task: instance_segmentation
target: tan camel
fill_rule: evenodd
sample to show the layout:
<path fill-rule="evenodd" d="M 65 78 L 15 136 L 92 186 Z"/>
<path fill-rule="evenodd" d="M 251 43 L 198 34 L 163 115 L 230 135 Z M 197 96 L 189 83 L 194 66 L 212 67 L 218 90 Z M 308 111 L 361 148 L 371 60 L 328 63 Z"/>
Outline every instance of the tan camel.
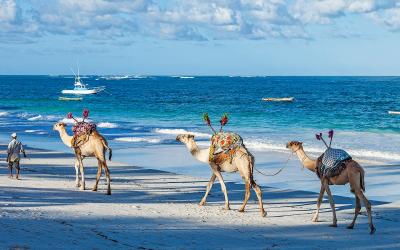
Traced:
<path fill-rule="evenodd" d="M 85 178 L 83 166 L 83 159 L 86 157 L 96 157 L 98 161 L 98 168 L 95 185 L 91 191 L 97 191 L 98 183 L 101 176 L 101 172 L 103 167 L 106 176 L 107 182 L 107 195 L 111 195 L 110 180 L 110 176 L 108 167 L 106 162 L 105 155 L 105 151 L 109 149 L 109 160 L 111 160 L 112 154 L 112 150 L 108 146 L 106 139 L 102 136 L 96 131 L 92 132 L 87 142 L 77 148 L 72 147 L 72 142 L 73 136 L 68 135 L 66 131 L 66 124 L 62 122 L 59 122 L 54 125 L 53 129 L 59 132 L 61 139 L 65 145 L 73 149 L 76 157 L 75 165 L 76 177 L 76 187 L 80 186 L 80 190 L 85 190 Z M 81 181 L 80 183 L 79 176 L 79 171 L 81 175 Z"/>
<path fill-rule="evenodd" d="M 216 178 L 219 180 L 225 199 L 225 209 L 229 210 L 230 206 L 226 188 L 221 172 L 239 172 L 245 183 L 245 195 L 243 204 L 239 210 L 239 212 L 243 212 L 250 196 L 250 186 L 253 188 L 258 198 L 261 215 L 264 217 L 266 213 L 263 207 L 262 196 L 262 192 L 260 188 L 253 179 L 253 174 L 254 158 L 250 152 L 244 147 L 239 148 L 234 155 L 231 162 L 227 161 L 220 165 L 218 165 L 214 162 L 209 162 L 209 154 L 210 148 L 204 149 L 199 149 L 194 139 L 194 136 L 189 134 L 181 134 L 175 139 L 186 145 L 192 155 L 199 161 L 209 164 L 213 173 L 207 185 L 205 194 L 199 204 L 201 206 L 205 204 L 208 195 Z"/>
<path fill-rule="evenodd" d="M 330 190 L 329 185 L 343 185 L 350 183 L 351 192 L 355 195 L 355 212 L 354 217 L 351 223 L 347 228 L 349 229 L 353 229 L 357 217 L 360 212 L 361 208 L 360 200 L 362 200 L 367 210 L 370 230 L 370 234 L 373 234 L 376 230 L 372 222 L 371 207 L 370 203 L 364 194 L 365 190 L 364 171 L 362 167 L 354 160 L 350 160 L 345 163 L 347 167 L 338 175 L 330 178 L 326 177 L 321 179 L 321 186 L 319 196 L 317 202 L 317 209 L 315 214 L 312 219 L 313 222 L 317 222 L 318 220 L 320 206 L 323 198 L 324 192 L 327 192 L 333 215 L 333 224 L 329 226 L 336 227 L 337 225 L 337 221 L 334 201 Z M 304 167 L 314 172 L 317 170 L 318 160 L 310 159 L 304 151 L 302 143 L 297 141 L 292 141 L 287 143 L 286 147 L 296 154 Z"/>

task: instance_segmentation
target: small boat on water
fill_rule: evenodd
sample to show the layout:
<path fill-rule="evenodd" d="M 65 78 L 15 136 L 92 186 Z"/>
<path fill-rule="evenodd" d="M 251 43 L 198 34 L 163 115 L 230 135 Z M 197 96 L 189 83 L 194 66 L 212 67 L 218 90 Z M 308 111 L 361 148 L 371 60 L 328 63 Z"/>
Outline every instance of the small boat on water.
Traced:
<path fill-rule="evenodd" d="M 84 99 L 81 97 L 66 97 L 60 96 L 58 99 L 58 100 L 63 101 L 81 101 Z"/>
<path fill-rule="evenodd" d="M 83 84 L 80 78 L 79 73 L 79 67 L 78 69 L 78 73 L 77 75 L 73 72 L 75 76 L 74 89 L 64 90 L 61 91 L 62 94 L 68 94 L 81 95 L 85 95 L 96 94 L 104 90 L 105 90 L 105 86 L 96 87 L 92 88 L 87 87 L 87 85 Z"/>
<path fill-rule="evenodd" d="M 292 102 L 294 101 L 294 97 L 285 97 L 283 98 L 262 98 L 262 101 L 271 102 Z"/>
<path fill-rule="evenodd" d="M 388 114 L 393 115 L 400 115 L 400 111 L 388 111 Z"/>

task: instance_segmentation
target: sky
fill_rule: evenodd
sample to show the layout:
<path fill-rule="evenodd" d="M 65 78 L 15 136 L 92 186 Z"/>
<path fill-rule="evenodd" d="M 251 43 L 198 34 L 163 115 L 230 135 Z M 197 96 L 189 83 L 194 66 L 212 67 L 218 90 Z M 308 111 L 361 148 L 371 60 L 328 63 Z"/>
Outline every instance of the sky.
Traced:
<path fill-rule="evenodd" d="M 400 0 L 213 0 L 14 0 L 0 0 L 0 74 L 70 74 L 70 69 L 78 64 L 82 74 L 149 75 L 400 75 Z"/>

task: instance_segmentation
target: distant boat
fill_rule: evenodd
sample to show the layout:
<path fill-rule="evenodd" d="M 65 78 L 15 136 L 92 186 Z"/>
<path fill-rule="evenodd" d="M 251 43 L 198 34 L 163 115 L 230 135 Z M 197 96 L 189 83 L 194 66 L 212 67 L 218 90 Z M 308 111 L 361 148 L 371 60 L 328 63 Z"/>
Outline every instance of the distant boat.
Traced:
<path fill-rule="evenodd" d="M 270 102 L 292 102 L 294 101 L 294 97 L 285 97 L 283 98 L 262 98 L 263 101 Z"/>
<path fill-rule="evenodd" d="M 79 67 L 77 76 L 74 71 L 71 72 L 73 72 L 75 76 L 74 89 L 66 90 L 62 90 L 61 93 L 64 94 L 85 95 L 96 94 L 104 90 L 105 90 L 105 86 L 96 87 L 92 88 L 88 88 L 87 85 L 83 84 L 81 81 L 79 74 Z"/>
<path fill-rule="evenodd" d="M 62 96 L 58 98 L 58 100 L 63 101 L 80 101 L 84 99 L 81 97 L 64 97 Z"/>
<path fill-rule="evenodd" d="M 395 115 L 400 115 L 400 111 L 388 111 L 388 114 Z"/>

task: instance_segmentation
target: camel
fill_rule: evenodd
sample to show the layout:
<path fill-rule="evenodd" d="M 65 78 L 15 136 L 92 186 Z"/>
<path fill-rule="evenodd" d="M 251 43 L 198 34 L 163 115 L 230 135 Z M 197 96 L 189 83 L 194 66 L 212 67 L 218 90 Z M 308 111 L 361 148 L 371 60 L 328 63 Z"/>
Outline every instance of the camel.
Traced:
<path fill-rule="evenodd" d="M 92 132 L 87 142 L 77 148 L 72 147 L 72 142 L 73 136 L 68 135 L 66 131 L 66 124 L 62 122 L 59 122 L 54 125 L 53 130 L 58 131 L 61 139 L 65 145 L 73 149 L 76 157 L 74 168 L 75 166 L 76 178 L 76 187 L 80 187 L 80 190 L 85 190 L 85 178 L 83 166 L 83 159 L 86 157 L 96 157 L 98 161 L 98 169 L 95 184 L 91 191 L 97 191 L 99 180 L 101 176 L 102 167 L 103 168 L 106 176 L 107 182 L 107 195 L 111 195 L 110 180 L 110 176 L 108 167 L 106 162 L 105 155 L 106 150 L 109 150 L 109 161 L 112 157 L 112 150 L 108 146 L 106 139 L 102 136 L 96 131 Z M 81 181 L 80 183 L 79 176 L 79 171 L 81 175 Z"/>
<path fill-rule="evenodd" d="M 317 200 L 317 209 L 312 219 L 313 222 L 317 222 L 318 220 L 320 206 L 325 192 L 328 194 L 329 201 L 333 215 L 333 224 L 329 225 L 337 228 L 337 221 L 334 201 L 330 190 L 329 185 L 345 185 L 350 182 L 350 190 L 355 196 L 355 210 L 354 217 L 351 223 L 347 228 L 349 229 L 353 229 L 357 217 L 360 212 L 361 208 L 360 200 L 362 200 L 367 210 L 370 230 L 370 234 L 373 234 L 376 230 L 372 222 L 371 207 L 370 203 L 364 194 L 365 190 L 364 171 L 362 167 L 354 160 L 349 160 L 344 163 L 346 166 L 342 172 L 338 175 L 330 178 L 326 177 L 321 178 L 321 186 L 319 196 Z M 303 166 L 311 171 L 316 172 L 317 170 L 318 160 L 310 159 L 304 151 L 302 143 L 297 141 L 292 141 L 287 143 L 286 147 L 296 154 Z"/>
<path fill-rule="evenodd" d="M 230 206 L 226 188 L 221 172 L 239 172 L 245 183 L 245 193 L 244 200 L 239 212 L 243 212 L 250 196 L 250 185 L 254 190 L 258 199 L 261 215 L 263 218 L 266 214 L 266 213 L 263 207 L 262 196 L 262 192 L 260 188 L 253 179 L 254 156 L 244 147 L 240 147 L 235 153 L 231 162 L 227 161 L 218 166 L 215 162 L 209 162 L 209 156 L 210 148 L 204 149 L 200 149 L 197 145 L 194 139 L 194 135 L 188 134 L 181 134 L 176 137 L 176 140 L 181 142 L 186 145 L 191 154 L 199 161 L 210 165 L 212 173 L 212 175 L 207 185 L 205 194 L 198 205 L 202 206 L 205 205 L 207 197 L 211 189 L 216 178 L 219 180 L 225 199 L 225 209 L 230 211 Z"/>

